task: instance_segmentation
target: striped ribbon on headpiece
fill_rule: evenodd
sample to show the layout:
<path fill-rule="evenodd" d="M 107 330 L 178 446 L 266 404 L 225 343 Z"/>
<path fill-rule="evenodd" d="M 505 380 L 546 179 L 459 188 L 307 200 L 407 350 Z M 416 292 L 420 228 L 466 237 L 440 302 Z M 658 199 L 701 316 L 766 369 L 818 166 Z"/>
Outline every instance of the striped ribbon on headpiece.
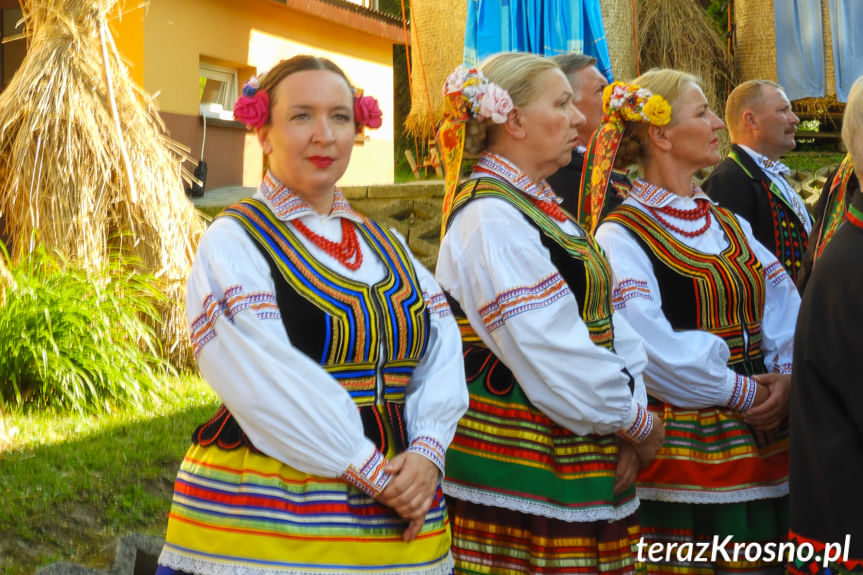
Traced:
<path fill-rule="evenodd" d="M 444 120 L 436 135 L 437 144 L 440 151 L 445 180 L 445 191 L 443 206 L 441 240 L 445 232 L 445 226 L 459 182 L 464 149 L 467 121 L 472 118 L 480 122 L 488 120 L 497 124 L 505 122 L 513 106 L 512 100 L 507 91 L 496 84 L 489 82 L 480 70 L 474 68 L 468 69 L 459 65 L 447 79 L 442 90 L 445 103 Z"/>
<path fill-rule="evenodd" d="M 584 168 L 581 183 L 581 201 L 578 207 L 577 217 L 580 224 L 590 232 L 594 232 L 598 224 L 616 154 L 627 122 L 642 122 L 658 126 L 667 125 L 671 120 L 671 106 L 663 97 L 638 86 L 621 82 L 614 82 L 606 87 L 603 93 L 603 106 L 605 114 L 602 125 L 596 131 L 591 139 L 585 154 Z"/>

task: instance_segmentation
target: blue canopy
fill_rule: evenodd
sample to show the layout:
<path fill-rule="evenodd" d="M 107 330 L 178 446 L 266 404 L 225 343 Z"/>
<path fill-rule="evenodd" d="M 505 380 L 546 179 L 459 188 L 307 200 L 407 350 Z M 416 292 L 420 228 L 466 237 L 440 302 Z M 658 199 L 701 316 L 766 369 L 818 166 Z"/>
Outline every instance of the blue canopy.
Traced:
<path fill-rule="evenodd" d="M 468 4 L 464 52 L 464 63 L 469 67 L 475 66 L 486 57 L 499 52 L 512 51 L 524 51 L 548 56 L 573 52 L 585 53 L 597 59 L 597 66 L 609 81 L 613 79 L 607 43 L 600 10 L 599 0 L 466 0 Z"/>

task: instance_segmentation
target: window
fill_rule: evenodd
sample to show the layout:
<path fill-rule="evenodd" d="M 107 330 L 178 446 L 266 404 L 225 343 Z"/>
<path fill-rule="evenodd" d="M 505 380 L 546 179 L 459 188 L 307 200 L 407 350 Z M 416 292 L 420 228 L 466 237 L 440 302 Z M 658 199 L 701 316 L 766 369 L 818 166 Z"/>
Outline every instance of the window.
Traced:
<path fill-rule="evenodd" d="M 22 10 L 18 8 L 0 10 L 0 83 L 0 90 L 4 90 L 9 84 L 12 78 L 20 66 L 26 53 L 26 42 L 23 28 L 15 28 L 22 16 Z"/>
<path fill-rule="evenodd" d="M 233 106 L 237 98 L 237 70 L 209 63 L 201 62 L 199 66 L 199 94 L 200 110 L 202 115 L 227 120 L 233 120 Z"/>

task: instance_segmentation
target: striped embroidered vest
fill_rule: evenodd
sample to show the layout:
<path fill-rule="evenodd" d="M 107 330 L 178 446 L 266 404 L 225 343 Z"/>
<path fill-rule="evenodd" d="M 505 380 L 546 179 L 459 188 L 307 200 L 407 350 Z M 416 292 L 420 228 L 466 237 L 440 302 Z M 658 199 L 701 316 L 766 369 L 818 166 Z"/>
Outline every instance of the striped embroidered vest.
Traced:
<path fill-rule="evenodd" d="M 708 331 L 724 339 L 731 352 L 729 367 L 744 375 L 763 373 L 765 369 L 761 348 L 761 323 L 765 294 L 765 283 L 760 262 L 749 246 L 736 218 L 725 209 L 711 206 L 712 213 L 729 241 L 729 246 L 717 255 L 706 254 L 690 248 L 675 238 L 652 218 L 633 206 L 623 205 L 607 216 L 607 221 L 617 222 L 632 232 L 651 261 L 660 291 L 663 312 L 674 329 Z"/>
<path fill-rule="evenodd" d="M 637 208 L 622 204 L 604 220 L 618 223 L 634 234 L 652 264 L 659 286 L 663 312 L 674 329 L 708 331 L 723 339 L 730 350 L 728 366 L 739 374 L 749 375 L 766 372 L 761 346 L 761 323 L 765 299 L 765 282 L 761 265 L 748 243 L 734 215 L 723 208 L 711 206 L 712 214 L 730 244 L 718 255 L 707 254 L 690 248 L 672 236 L 652 218 Z M 639 472 L 637 482 L 639 499 L 686 503 L 728 503 L 781 496 L 787 493 L 788 448 L 787 427 L 761 436 L 756 435 L 739 413 L 720 406 L 699 409 L 678 407 L 650 397 L 649 409 L 662 416 L 665 426 L 665 442 L 653 462 Z"/>
<path fill-rule="evenodd" d="M 255 199 L 246 199 L 226 209 L 222 215 L 238 221 L 253 239 L 270 266 L 276 290 L 276 297 L 285 329 L 293 345 L 318 363 L 349 392 L 360 412 L 366 436 L 384 453 L 388 451 L 390 435 L 397 453 L 409 446 L 403 411 L 406 387 L 416 366 L 426 352 L 429 334 L 429 318 L 421 288 L 408 253 L 389 230 L 365 218 L 356 227 L 376 256 L 385 263 L 388 273 L 380 282 L 370 285 L 344 277 L 316 260 L 287 226 L 275 217 L 265 204 Z M 215 443 L 225 448 L 252 445 L 223 405 L 214 418 L 195 432 L 193 440 L 204 445 Z M 378 390 L 378 377 L 383 383 L 382 389 Z"/>
<path fill-rule="evenodd" d="M 617 457 L 617 446 L 614 436 L 579 436 L 554 422 L 531 403 L 507 366 L 486 347 L 472 328 L 458 302 L 450 298 L 451 307 L 461 329 L 470 402 L 469 410 L 462 419 L 448 451 L 444 492 L 456 498 L 569 521 L 587 521 L 622 518 L 633 512 L 637 505 L 633 488 L 615 498 L 613 488 Z M 495 179 L 479 178 L 463 183 L 455 196 L 449 222 L 471 200 L 483 198 L 497 198 L 510 203 L 536 228 L 554 263 L 578 303 L 580 313 L 595 344 L 613 350 L 613 327 L 611 317 L 611 269 L 591 235 L 573 236 L 567 234 L 523 193 Z M 573 369 L 590 369 L 586 366 L 572 365 Z"/>

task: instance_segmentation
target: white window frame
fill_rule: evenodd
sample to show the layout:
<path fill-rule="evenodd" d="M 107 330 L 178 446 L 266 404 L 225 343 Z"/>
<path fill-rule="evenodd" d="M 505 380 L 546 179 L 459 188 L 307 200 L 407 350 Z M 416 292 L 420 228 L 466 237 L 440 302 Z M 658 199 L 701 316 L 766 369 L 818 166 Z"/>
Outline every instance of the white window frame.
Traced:
<path fill-rule="evenodd" d="M 200 102 L 200 112 L 202 116 L 234 121 L 232 109 L 238 96 L 238 70 L 204 62 L 199 62 L 199 76 L 214 80 L 222 83 L 223 87 L 219 95 L 219 101 L 215 103 L 208 103 Z"/>

